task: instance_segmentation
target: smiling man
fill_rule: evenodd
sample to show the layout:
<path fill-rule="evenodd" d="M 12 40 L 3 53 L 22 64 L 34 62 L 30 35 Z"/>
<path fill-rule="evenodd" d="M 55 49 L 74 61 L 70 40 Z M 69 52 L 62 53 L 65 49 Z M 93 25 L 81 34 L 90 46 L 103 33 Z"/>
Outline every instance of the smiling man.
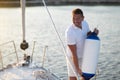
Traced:
<path fill-rule="evenodd" d="M 74 73 L 75 72 L 80 75 L 81 79 L 82 80 L 84 80 L 84 77 L 82 77 L 82 72 L 81 68 L 83 53 L 83 51 L 85 40 L 87 36 L 87 35 L 90 31 L 89 27 L 87 23 L 84 19 L 83 11 L 81 9 L 77 8 L 78 9 L 74 9 L 72 12 L 72 18 L 73 24 L 71 26 L 70 25 L 66 31 L 66 35 L 67 49 L 67 53 L 72 62 L 71 62 L 74 68 L 74 71 L 72 70 L 70 64 L 69 66 L 69 62 L 67 65 L 68 69 L 68 72 L 69 80 L 77 80 L 77 79 Z"/>

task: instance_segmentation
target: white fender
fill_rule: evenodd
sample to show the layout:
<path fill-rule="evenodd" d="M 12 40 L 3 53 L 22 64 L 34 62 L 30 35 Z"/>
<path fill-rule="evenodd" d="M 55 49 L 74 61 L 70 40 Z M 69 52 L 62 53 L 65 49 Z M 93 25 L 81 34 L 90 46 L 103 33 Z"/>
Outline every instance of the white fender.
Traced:
<path fill-rule="evenodd" d="M 83 76 L 85 77 L 85 80 L 88 80 L 94 76 L 96 71 L 98 61 L 98 57 L 100 49 L 100 41 L 99 37 L 97 37 L 96 33 L 93 32 L 92 34 L 87 37 L 85 41 L 84 52 L 83 56 L 82 69 Z"/>

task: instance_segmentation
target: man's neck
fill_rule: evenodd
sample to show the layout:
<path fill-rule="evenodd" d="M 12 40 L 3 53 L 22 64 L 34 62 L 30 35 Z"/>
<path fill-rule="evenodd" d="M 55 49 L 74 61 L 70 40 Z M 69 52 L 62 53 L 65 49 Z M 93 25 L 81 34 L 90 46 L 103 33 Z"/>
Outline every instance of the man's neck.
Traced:
<path fill-rule="evenodd" d="M 82 26 L 81 25 L 77 25 L 79 26 L 75 26 L 77 27 L 81 29 L 82 29 Z"/>

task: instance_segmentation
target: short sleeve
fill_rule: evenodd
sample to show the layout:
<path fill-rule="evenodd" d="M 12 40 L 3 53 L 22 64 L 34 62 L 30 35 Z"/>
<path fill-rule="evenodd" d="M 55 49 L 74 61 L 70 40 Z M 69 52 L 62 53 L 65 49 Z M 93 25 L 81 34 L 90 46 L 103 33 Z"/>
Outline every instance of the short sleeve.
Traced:
<path fill-rule="evenodd" d="M 76 44 L 75 36 L 73 32 L 71 31 L 67 31 L 66 34 L 66 40 L 68 45 L 72 45 Z"/>
<path fill-rule="evenodd" d="M 83 26 L 85 26 L 86 32 L 89 32 L 90 30 L 88 23 L 84 20 L 82 23 Z"/>

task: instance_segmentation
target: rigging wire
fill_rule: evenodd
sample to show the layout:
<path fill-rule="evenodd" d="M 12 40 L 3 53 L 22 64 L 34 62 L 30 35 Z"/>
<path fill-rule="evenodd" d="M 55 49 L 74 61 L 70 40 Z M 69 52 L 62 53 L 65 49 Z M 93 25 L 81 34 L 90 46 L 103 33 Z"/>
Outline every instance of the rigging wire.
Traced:
<path fill-rule="evenodd" d="M 71 61 L 68 56 L 67 56 L 65 47 L 63 42 L 60 36 L 58 31 L 57 30 L 56 26 L 50 13 L 45 2 L 45 0 L 42 0 L 43 3 L 45 7 L 50 18 L 53 25 L 55 31 L 62 45 L 65 57 L 67 58 L 68 62 L 72 69 L 74 73 L 78 80 L 79 80 L 79 79 L 76 72 L 75 71 L 73 65 L 72 66 Z"/>

